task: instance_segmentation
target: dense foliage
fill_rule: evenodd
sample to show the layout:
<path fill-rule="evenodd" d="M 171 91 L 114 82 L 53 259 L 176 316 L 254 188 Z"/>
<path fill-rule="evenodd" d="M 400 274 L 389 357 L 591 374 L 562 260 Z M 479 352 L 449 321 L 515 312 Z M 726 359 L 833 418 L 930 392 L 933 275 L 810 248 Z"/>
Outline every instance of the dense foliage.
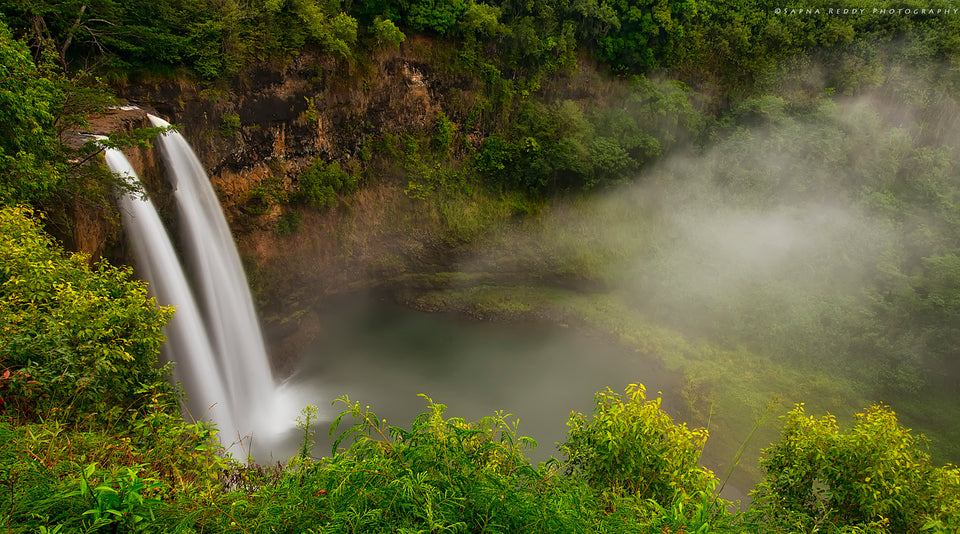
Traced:
<path fill-rule="evenodd" d="M 407 428 L 389 425 L 368 408 L 341 398 L 346 406 L 330 430 L 338 434 L 332 456 L 315 461 L 311 456 L 315 407 L 306 407 L 298 424 L 304 436 L 300 452 L 283 469 L 245 466 L 212 458 L 204 429 L 154 417 L 133 421 L 118 442 L 103 448 L 104 436 L 47 423 L 18 427 L 0 421 L 4 468 L 11 481 L 11 507 L 5 507 L 0 522 L 10 532 L 74 530 L 88 532 L 384 532 L 795 532 L 818 528 L 824 532 L 890 532 L 951 531 L 960 522 L 960 474 L 956 468 L 934 468 L 911 435 L 887 409 L 874 408 L 862 415 L 848 433 L 839 432 L 832 418 L 807 418 L 799 405 L 789 416 L 781 441 L 769 450 L 763 464 L 767 476 L 755 492 L 756 503 L 748 512 L 734 511 L 713 493 L 718 482 L 695 461 L 706 431 L 674 424 L 659 408 L 659 401 L 645 400 L 642 385 L 631 385 L 622 396 L 609 391 L 598 394 L 594 417 L 572 414 L 564 461 L 553 459 L 534 467 L 522 454 L 537 443 L 518 435 L 517 423 L 501 412 L 476 422 L 444 417 L 445 407 L 428 399 L 428 409 Z M 345 417 L 355 421 L 341 430 Z"/>
<path fill-rule="evenodd" d="M 875 406 L 857 415 L 854 424 L 847 432 L 841 433 L 833 416 L 807 417 L 802 404 L 788 414 L 781 441 L 767 450 L 762 465 L 768 476 L 755 492 L 754 509 L 762 516 L 763 524 L 774 531 L 808 531 L 820 525 L 836 528 L 846 525 L 861 525 L 871 529 L 898 532 L 916 532 L 921 530 L 952 531 L 959 527 L 960 510 L 955 496 L 960 492 L 960 471 L 954 468 L 934 468 L 920 446 L 922 439 L 912 435 L 897 423 L 896 417 L 887 407 Z"/>
<path fill-rule="evenodd" d="M 156 360 L 169 310 L 157 309 L 128 271 L 66 253 L 42 230 L 33 206 L 62 222 L 65 206 L 78 200 L 106 204 L 116 181 L 92 162 L 99 148 L 66 146 L 63 134 L 112 101 L 97 75 L 120 81 L 141 75 L 183 75 L 206 83 L 234 75 L 258 61 L 285 61 L 312 47 L 352 68 L 374 49 L 401 46 L 409 32 L 428 34 L 449 44 L 441 71 L 477 91 L 471 108 L 440 111 L 422 132 L 378 132 L 350 168 L 319 158 L 300 173 L 291 200 L 324 211 L 361 186 L 360 168 L 373 157 L 389 158 L 404 174 L 410 199 L 435 203 L 451 229 L 465 227 L 450 206 L 480 190 L 512 201 L 510 216 L 528 214 L 546 197 L 608 189 L 645 178 L 653 191 L 644 202 L 608 207 L 606 216 L 628 211 L 635 236 L 637 205 L 648 210 L 642 239 L 603 242 L 594 236 L 535 258 L 553 277 L 613 283 L 639 279 L 621 308 L 602 302 L 622 319 L 632 311 L 713 345 L 682 349 L 730 375 L 732 356 L 750 350 L 785 369 L 788 365 L 849 380 L 851 389 L 907 394 L 956 386 L 960 337 L 960 194 L 954 124 L 960 17 L 943 15 L 949 3 L 900 2 L 894 17 L 883 2 L 812 2 L 797 11 L 756 1 L 428 0 L 89 1 L 18 0 L 0 4 L 0 220 L 0 473 L 10 496 L 0 513 L 0 526 L 11 532 L 384 532 L 678 532 L 701 531 L 948 532 L 960 529 L 960 474 L 954 466 L 934 467 L 922 439 L 908 432 L 887 407 L 871 407 L 842 432 L 832 416 L 808 417 L 800 405 L 786 416 L 781 438 L 765 451 L 750 511 L 733 513 L 715 493 L 721 483 L 699 464 L 707 433 L 674 423 L 639 385 L 598 394 L 594 417 L 574 413 L 560 459 L 533 467 L 522 454 L 531 443 L 501 413 L 475 423 L 444 418 L 444 406 L 434 403 L 408 428 L 394 427 L 353 403 L 341 417 L 354 417 L 329 458 L 311 458 L 312 411 L 301 422 L 305 445 L 285 467 L 244 466 L 219 456 L 213 428 L 176 419 L 174 390 Z M 747 220 L 755 228 L 781 228 L 799 221 L 807 234 L 841 236 L 825 245 L 798 239 L 801 256 L 761 257 L 742 245 L 734 262 L 711 254 L 705 240 L 744 242 L 722 232 Z M 565 87 L 582 65 L 594 62 L 620 78 L 591 103 Z M 666 338 L 617 326 L 621 339 L 668 359 Z M 227 139 L 243 126 L 237 114 L 224 114 L 219 129 Z M 783 243 L 747 232 L 751 242 L 775 250 Z M 450 241 L 468 241 L 479 233 L 459 229 Z M 835 16 L 836 9 L 864 9 L 859 16 Z M 601 272 L 621 260 L 627 274 Z M 711 164 L 686 165 L 695 156 Z"/>
<path fill-rule="evenodd" d="M 33 198 L 41 198 L 58 184 L 62 172 L 54 155 L 55 149 L 50 133 L 55 123 L 55 111 L 62 98 L 55 83 L 48 78 L 40 76 L 40 71 L 24 46 L 15 40 L 6 26 L 0 26 L 0 64 L 3 72 L 0 81 L 0 168 L 0 201 L 22 201 Z"/>
<path fill-rule="evenodd" d="M 157 307 L 142 284 L 132 278 L 130 269 L 119 269 L 104 263 L 92 271 L 82 254 L 68 255 L 39 228 L 29 212 L 22 208 L 3 208 L 0 212 L 0 235 L 4 244 L 0 269 L 0 363 L 3 367 L 3 409 L 18 417 L 72 421 L 88 418 L 101 419 L 117 409 L 139 412 L 149 404 L 158 402 L 154 396 L 169 395 L 170 389 L 165 374 L 156 364 L 163 337 L 161 330 L 171 312 Z"/>
<path fill-rule="evenodd" d="M 647 400 L 644 386 L 630 385 L 624 397 L 609 391 L 598 393 L 596 413 L 592 422 L 579 413 L 570 419 L 567 442 L 560 448 L 568 457 L 569 472 L 582 479 L 590 486 L 619 496 L 632 496 L 653 501 L 662 506 L 669 506 L 675 502 L 684 503 L 691 499 L 711 492 L 715 481 L 712 473 L 699 465 L 699 454 L 707 438 L 706 429 L 688 430 L 685 425 L 675 425 L 668 415 L 661 410 L 661 399 Z"/>

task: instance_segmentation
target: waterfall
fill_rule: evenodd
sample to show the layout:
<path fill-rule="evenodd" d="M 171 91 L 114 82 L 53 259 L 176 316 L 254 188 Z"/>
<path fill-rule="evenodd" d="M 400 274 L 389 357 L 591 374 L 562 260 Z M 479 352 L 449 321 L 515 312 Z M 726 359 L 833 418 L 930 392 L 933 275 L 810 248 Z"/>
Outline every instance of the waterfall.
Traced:
<path fill-rule="evenodd" d="M 218 426 L 221 443 L 228 452 L 242 452 L 260 461 L 273 461 L 295 451 L 289 440 L 297 412 L 306 402 L 303 392 L 291 387 L 277 386 L 273 378 L 249 288 L 232 236 L 208 177 L 187 141 L 178 132 L 168 132 L 157 140 L 178 207 L 182 243 L 189 261 L 189 269 L 182 268 L 172 244 L 152 204 L 147 200 L 124 195 L 119 200 L 125 229 L 132 244 L 140 272 L 161 305 L 173 305 L 176 309 L 174 317 L 165 329 L 164 357 L 175 363 L 174 378 L 183 385 L 188 401 L 184 407 L 193 417 L 207 419 Z M 106 149 L 107 164 L 112 171 L 131 180 L 138 180 L 126 157 L 118 150 Z M 148 114 L 151 124 L 160 127 L 170 126 L 168 122 Z"/>
<path fill-rule="evenodd" d="M 244 437 L 269 425 L 272 418 L 286 418 L 288 414 L 275 413 L 275 386 L 246 277 L 229 228 L 209 179 L 193 150 L 179 132 L 171 131 L 159 137 L 158 142 L 178 206 L 181 234 L 184 239 L 194 284 L 203 312 L 204 324 L 212 342 L 236 424 L 241 432 L 232 438 Z M 152 115 L 147 115 L 155 127 L 170 126 L 167 122 Z"/>
<path fill-rule="evenodd" d="M 217 366 L 213 350 L 201 321 L 199 312 L 170 239 L 152 203 L 147 199 L 124 193 L 118 199 L 122 221 L 131 243 L 141 276 L 148 281 L 148 288 L 160 305 L 176 307 L 175 315 L 164 329 L 166 341 L 163 351 L 166 359 L 175 361 L 174 376 L 189 394 L 185 409 L 194 418 L 207 420 L 216 424 L 222 435 L 229 435 L 237 432 Z M 109 169 L 131 183 L 139 184 L 139 179 L 124 154 L 118 150 L 107 148 L 104 153 Z"/>

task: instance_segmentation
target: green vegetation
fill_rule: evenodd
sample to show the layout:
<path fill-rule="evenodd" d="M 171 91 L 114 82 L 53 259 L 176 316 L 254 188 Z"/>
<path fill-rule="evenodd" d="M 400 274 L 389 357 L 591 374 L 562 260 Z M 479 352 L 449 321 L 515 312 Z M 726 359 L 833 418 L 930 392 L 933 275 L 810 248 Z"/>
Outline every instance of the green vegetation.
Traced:
<path fill-rule="evenodd" d="M 236 113 L 226 113 L 221 117 L 220 132 L 223 137 L 231 137 L 241 128 L 242 124 L 239 115 Z"/>
<path fill-rule="evenodd" d="M 353 192 L 358 188 L 357 178 L 341 168 L 340 164 L 336 161 L 327 163 L 317 158 L 301 175 L 298 180 L 298 192 L 294 198 L 318 210 L 329 208 L 335 205 L 338 194 L 348 194 Z"/>
<path fill-rule="evenodd" d="M 947 405 L 960 375 L 960 189 L 955 124 L 960 17 L 915 11 L 955 9 L 945 2 L 898 2 L 895 17 L 884 2 L 811 2 L 797 13 L 750 0 L 712 2 L 369 0 L 355 2 L 158 0 L 148 2 L 0 1 L 0 393 L 0 471 L 8 496 L 0 510 L 0 526 L 11 532 L 948 532 L 960 529 L 960 471 L 931 461 L 957 458 L 957 439 L 926 442 L 903 428 L 890 408 L 872 406 L 843 431 L 832 416 L 808 417 L 801 401 L 823 414 L 887 399 L 911 420 L 937 420 L 917 401 L 927 395 Z M 275 178 L 253 192 L 247 208 L 257 214 L 290 201 L 329 211 L 385 168 L 399 173 L 408 199 L 434 214 L 444 247 L 479 258 L 474 273 L 432 273 L 438 289 L 415 298 L 487 317 L 549 317 L 593 328 L 684 373 L 692 416 L 735 429 L 721 438 L 727 451 L 748 438 L 754 415 L 778 396 L 794 407 L 779 431 L 757 430 L 765 444 L 750 509 L 736 512 L 715 495 L 722 483 L 700 465 L 708 431 L 675 424 L 637 384 L 621 395 L 601 391 L 593 418 L 574 413 L 560 459 L 533 466 L 522 455 L 532 444 L 502 412 L 474 423 L 444 417 L 444 406 L 434 403 L 407 428 L 389 426 L 370 411 L 347 401 L 348 424 L 329 458 L 311 458 L 312 411 L 304 412 L 302 450 L 287 465 L 272 469 L 223 458 L 210 425 L 178 420 L 176 390 L 156 360 L 169 310 L 158 309 L 128 271 L 65 253 L 40 225 L 67 233 L 74 202 L 105 206 L 120 183 L 95 163 L 98 146 L 66 144 L 64 135 L 113 102 L 101 77 L 120 84 L 141 76 L 179 76 L 220 83 L 262 60 L 285 64 L 310 47 L 353 76 L 362 76 L 367 55 L 405 47 L 414 32 L 436 44 L 436 76 L 455 89 L 420 129 L 372 132 L 353 156 L 316 158 L 286 191 L 279 180 L 287 167 L 277 159 Z M 231 111 L 210 128 L 229 140 L 241 130 L 240 115 Z M 279 232 L 298 232 L 300 212 L 282 205 Z M 318 121 L 322 103 L 311 97 L 302 118 Z M 144 141 L 147 131 L 107 141 L 117 146 Z M 586 73 L 595 67 L 617 78 L 597 85 Z M 863 8 L 858 16 L 835 16 L 830 9 Z"/>
<path fill-rule="evenodd" d="M 707 439 L 706 429 L 688 430 L 685 425 L 677 425 L 660 409 L 660 398 L 648 402 L 643 385 L 632 385 L 627 388 L 625 398 L 608 390 L 597 395 L 597 408 L 592 422 L 579 413 L 571 418 L 567 442 L 560 447 L 568 459 L 568 471 L 595 488 L 603 488 L 609 495 L 618 497 L 633 496 L 642 500 L 650 500 L 661 506 L 669 506 L 674 503 L 689 505 L 689 500 L 712 492 L 715 481 L 712 473 L 699 465 L 700 452 Z"/>
<path fill-rule="evenodd" d="M 428 409 L 407 428 L 391 426 L 361 404 L 341 399 L 347 406 L 331 427 L 331 435 L 339 431 L 332 456 L 318 460 L 310 458 L 313 407 L 307 407 L 300 422 L 304 445 L 285 468 L 270 470 L 213 457 L 205 428 L 155 416 L 120 425 L 109 443 L 102 434 L 50 423 L 18 425 L 0 421 L 4 471 L 11 483 L 11 500 L 0 519 L 6 531 L 252 532 L 435 531 L 472 532 L 785 532 L 817 524 L 823 532 L 848 532 L 855 528 L 875 532 L 947 531 L 957 527 L 960 470 L 933 467 L 913 438 L 887 409 L 871 409 L 848 434 L 839 433 L 832 418 L 805 418 L 802 406 L 791 412 L 782 440 L 767 453 L 765 481 L 758 486 L 758 504 L 746 512 L 730 510 L 730 504 L 713 495 L 718 481 L 696 463 L 707 431 L 674 424 L 660 409 L 660 399 L 646 400 L 641 385 L 631 385 L 622 396 L 609 391 L 598 394 L 594 417 L 572 414 L 569 438 L 562 448 L 566 457 L 532 466 L 522 453 L 537 444 L 519 435 L 516 423 L 502 412 L 473 423 L 444 416 L 445 407 L 428 399 Z M 340 430 L 345 417 L 355 421 Z M 822 465 L 813 458 L 837 460 Z"/>
<path fill-rule="evenodd" d="M 762 514 L 767 527 L 776 531 L 808 531 L 819 525 L 858 524 L 872 530 L 903 532 L 923 530 L 952 531 L 958 528 L 957 493 L 960 488 L 957 469 L 935 469 L 929 465 L 929 457 L 918 448 L 918 439 L 900 427 L 894 414 L 885 407 L 875 406 L 857 416 L 850 430 L 841 434 L 833 417 L 807 417 L 801 404 L 788 414 L 781 441 L 766 451 L 762 464 L 768 478 L 757 488 L 754 508 Z"/>
<path fill-rule="evenodd" d="M 54 158 L 55 148 L 50 133 L 56 120 L 54 107 L 62 98 L 55 83 L 47 77 L 40 77 L 40 70 L 31 58 L 27 49 L 14 40 L 8 29 L 4 25 L 0 30 L 0 58 L 3 68 L 0 96 L 3 102 L 1 131 L 2 141 L 0 196 L 3 201 L 21 201 L 32 198 L 42 198 L 59 182 L 62 169 L 58 169 Z"/>
<path fill-rule="evenodd" d="M 107 423 L 106 419 L 145 412 L 148 405 L 157 402 L 155 395 L 170 396 L 171 390 L 163 370 L 157 368 L 157 357 L 163 338 L 161 331 L 172 311 L 158 308 L 141 283 L 132 279 L 130 269 L 118 269 L 103 263 L 96 271 L 89 268 L 86 257 L 76 254 L 65 256 L 59 246 L 40 230 L 28 211 L 22 208 L 3 208 L 0 212 L 0 233 L 3 237 L 0 330 L 2 337 L 0 356 L 4 369 L 4 410 L 28 419 L 48 419 L 75 423 L 79 421 Z"/>

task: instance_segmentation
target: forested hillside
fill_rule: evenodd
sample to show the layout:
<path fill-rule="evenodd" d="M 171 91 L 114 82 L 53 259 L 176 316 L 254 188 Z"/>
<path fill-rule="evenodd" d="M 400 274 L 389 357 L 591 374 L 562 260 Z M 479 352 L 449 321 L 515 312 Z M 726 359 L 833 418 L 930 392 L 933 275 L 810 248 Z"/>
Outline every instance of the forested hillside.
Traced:
<path fill-rule="evenodd" d="M 5 489 L 0 524 L 8 532 L 951 532 L 960 528 L 960 428 L 960 101 L 960 11 L 949 2 L 810 2 L 801 8 L 751 1 L 532 0 L 527 2 L 235 0 L 74 1 L 0 0 L 0 471 Z M 93 117 L 122 102 L 115 94 L 145 94 L 164 84 L 190 86 L 218 110 L 199 141 L 230 147 L 258 131 L 231 99 L 262 72 L 316 57 L 310 88 L 345 87 L 366 99 L 378 58 L 397 53 L 444 90 L 427 117 L 405 123 L 351 116 L 350 144 L 311 152 L 303 162 L 266 161 L 271 174 L 236 202 L 237 232 L 265 228 L 281 244 L 313 231 L 304 221 L 348 221 L 364 212 L 363 194 L 394 187 L 408 208 L 430 227 L 396 225 L 384 240 L 415 233 L 429 235 L 431 261 L 392 252 L 370 259 L 366 275 L 410 305 L 503 320 L 545 318 L 598 332 L 685 375 L 684 400 L 699 427 L 675 423 L 641 385 L 597 393 L 594 415 L 573 414 L 557 459 L 533 467 L 523 454 L 532 444 L 503 412 L 474 423 L 445 416 L 443 405 L 426 398 L 426 412 L 412 422 L 384 421 L 351 398 L 330 431 L 337 441 L 328 458 L 313 458 L 316 409 L 308 405 L 297 422 L 303 443 L 297 456 L 273 467 L 224 456 L 210 424 L 179 419 L 178 390 L 157 360 L 170 310 L 158 307 L 128 270 L 66 250 L 51 234 L 76 248 L 79 219 L 93 213 L 116 230 L 115 193 L 126 186 L 104 169 L 100 147 L 148 146 L 156 128 L 116 132 L 98 145 L 79 135 Z M 718 421 L 734 432 L 723 437 L 730 464 L 757 464 L 751 504 L 738 509 L 717 496 L 731 474 L 709 472 L 699 462 Z M 290 260 L 257 265 L 251 278 L 266 306 L 292 284 Z M 777 419 L 761 459 L 745 458 L 737 446 Z M 319 124 L 325 102 L 309 97 L 287 110 L 302 124 Z M 863 410 L 847 419 L 825 414 L 853 406 Z M 903 417 L 930 434 L 932 443 L 903 425 Z"/>

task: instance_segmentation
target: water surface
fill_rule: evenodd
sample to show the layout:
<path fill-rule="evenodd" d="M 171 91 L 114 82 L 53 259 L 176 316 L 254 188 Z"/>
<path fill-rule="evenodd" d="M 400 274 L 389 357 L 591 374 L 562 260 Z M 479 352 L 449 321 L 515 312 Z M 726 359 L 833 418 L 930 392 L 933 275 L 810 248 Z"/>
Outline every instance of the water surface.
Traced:
<path fill-rule="evenodd" d="M 345 407 L 342 403 L 330 404 L 341 394 L 370 407 L 392 425 L 408 428 L 415 417 L 426 409 L 427 403 L 417 394 L 425 394 L 448 407 L 446 415 L 473 421 L 501 410 L 519 419 L 519 434 L 535 438 L 539 448 L 526 456 L 536 462 L 558 455 L 555 444 L 564 440 L 570 411 L 592 413 L 594 393 L 608 387 L 620 393 L 629 383 L 645 383 L 650 398 L 664 392 L 663 408 L 676 418 L 684 405 L 677 392 L 682 382 L 678 374 L 665 371 L 660 364 L 630 350 L 573 328 L 533 323 L 493 323 L 470 320 L 450 314 L 434 314 L 419 312 L 377 300 L 359 299 L 347 305 L 326 311 L 323 316 L 323 332 L 301 356 L 301 364 L 286 386 L 297 391 L 300 399 L 319 406 L 329 421 Z M 330 443 L 325 434 L 330 424 L 322 424 L 317 434 L 317 454 L 330 455 Z"/>

